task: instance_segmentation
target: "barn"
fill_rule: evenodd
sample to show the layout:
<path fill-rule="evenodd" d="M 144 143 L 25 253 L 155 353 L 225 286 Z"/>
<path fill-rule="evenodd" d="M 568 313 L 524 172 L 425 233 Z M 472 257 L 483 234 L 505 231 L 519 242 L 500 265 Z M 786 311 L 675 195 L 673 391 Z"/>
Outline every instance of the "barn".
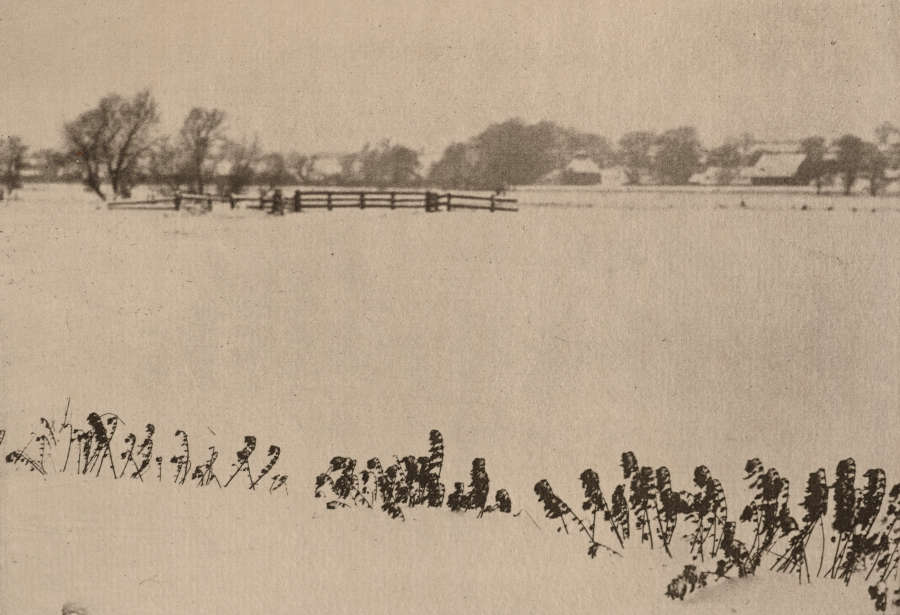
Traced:
<path fill-rule="evenodd" d="M 806 157 L 804 153 L 764 153 L 753 167 L 749 169 L 747 174 L 753 186 L 773 186 L 798 185 L 802 183 L 797 176 L 798 169 Z"/>
<path fill-rule="evenodd" d="M 562 172 L 562 183 L 572 185 L 596 185 L 602 183 L 602 170 L 596 162 L 584 154 L 577 154 L 569 163 Z"/>

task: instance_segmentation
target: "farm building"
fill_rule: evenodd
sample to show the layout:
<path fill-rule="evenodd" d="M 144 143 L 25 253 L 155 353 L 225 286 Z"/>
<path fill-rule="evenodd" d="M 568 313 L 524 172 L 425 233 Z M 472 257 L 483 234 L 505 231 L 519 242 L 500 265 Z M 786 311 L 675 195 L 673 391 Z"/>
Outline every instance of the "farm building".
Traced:
<path fill-rule="evenodd" d="M 801 144 L 797 141 L 761 141 L 753 144 L 750 149 L 750 154 L 779 154 L 798 153 L 801 149 Z"/>
<path fill-rule="evenodd" d="M 598 185 L 604 183 L 604 170 L 599 165 L 586 155 L 579 153 L 564 167 L 555 169 L 545 174 L 537 180 L 536 184 L 571 185 Z"/>
<path fill-rule="evenodd" d="M 594 185 L 602 183 L 602 171 L 598 164 L 585 154 L 577 154 L 563 170 L 561 175 L 561 179 L 564 184 L 581 185 Z"/>
<path fill-rule="evenodd" d="M 538 184 L 561 185 L 563 183 L 562 178 L 563 169 L 554 169 L 539 178 L 535 183 Z"/>
<path fill-rule="evenodd" d="M 317 155 L 314 159 L 310 176 L 311 181 L 326 183 L 342 175 L 343 171 L 343 167 L 341 161 L 341 155 L 337 154 L 325 154 L 321 155 Z M 358 171 L 358 168 L 353 168 L 354 172 Z"/>
<path fill-rule="evenodd" d="M 703 185 L 707 186 L 729 184 L 731 177 L 736 174 L 731 170 L 716 166 L 710 166 L 703 171 L 695 173 L 689 178 L 688 183 L 694 185 Z"/>
<path fill-rule="evenodd" d="M 885 172 L 885 183 L 884 190 L 887 192 L 900 192 L 900 169 L 887 169 Z"/>
<path fill-rule="evenodd" d="M 797 172 L 805 157 L 803 153 L 764 153 L 753 167 L 748 170 L 747 175 L 750 179 L 751 184 L 757 186 L 798 185 L 802 182 L 797 179 Z"/>
<path fill-rule="evenodd" d="M 616 166 L 602 169 L 602 183 L 606 186 L 623 186 L 628 184 L 628 177 L 625 168 L 621 166 Z"/>

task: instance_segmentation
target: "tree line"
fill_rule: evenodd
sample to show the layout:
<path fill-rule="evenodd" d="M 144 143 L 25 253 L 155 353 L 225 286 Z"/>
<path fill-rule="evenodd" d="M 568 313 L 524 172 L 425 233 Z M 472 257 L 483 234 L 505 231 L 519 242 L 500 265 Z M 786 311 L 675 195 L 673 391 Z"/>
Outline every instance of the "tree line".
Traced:
<path fill-rule="evenodd" d="M 323 183 L 347 185 L 409 185 L 421 182 L 419 154 L 413 149 L 386 141 L 373 146 L 367 144 L 358 152 L 341 156 L 338 169 L 321 174 L 316 172 L 316 156 L 295 152 L 284 153 L 264 150 L 258 138 L 232 138 L 226 130 L 227 115 L 222 109 L 195 107 L 186 115 L 179 131 L 173 135 L 160 134 L 158 105 L 148 89 L 127 98 L 115 93 L 104 97 L 96 105 L 63 125 L 61 150 L 45 149 L 35 153 L 39 177 L 46 180 L 79 181 L 101 198 L 129 196 L 133 187 L 139 184 L 151 184 L 167 191 L 189 190 L 201 194 L 213 188 L 222 193 L 240 193 L 253 184 L 268 187 L 299 183 Z M 19 137 L 9 137 L 0 148 L 4 184 L 11 191 L 21 186 L 22 174 L 26 167 L 27 148 Z"/>
<path fill-rule="evenodd" d="M 750 133 L 726 139 L 724 143 L 709 150 L 704 150 L 694 128 L 682 127 L 657 134 L 647 131 L 631 132 L 623 136 L 619 143 L 619 162 L 624 168 L 629 184 L 640 184 L 645 173 L 654 184 L 686 184 L 692 175 L 707 166 L 718 170 L 717 184 L 730 184 L 738 175 L 741 168 L 754 166 L 765 151 L 754 147 L 755 140 Z M 900 127 L 885 121 L 875 129 L 875 141 L 866 141 L 856 135 L 846 134 L 829 143 L 823 136 L 812 136 L 802 139 L 799 144 L 799 152 L 805 156 L 796 171 L 796 183 L 802 185 L 815 184 L 818 193 L 836 177 L 840 180 L 845 194 L 850 194 L 858 179 L 869 180 L 869 192 L 874 196 L 887 182 L 887 169 L 900 169 Z"/>
<path fill-rule="evenodd" d="M 836 176 L 840 179 L 845 194 L 849 194 L 859 177 L 869 180 L 869 191 L 874 197 L 887 182 L 886 173 L 889 168 L 895 169 L 900 168 L 900 142 L 889 143 L 893 135 L 900 135 L 900 129 L 889 123 L 883 123 L 876 130 L 877 142 L 868 142 L 855 135 L 847 134 L 834 141 L 832 147 L 836 153 L 830 157 L 826 140 L 819 136 L 809 137 L 800 142 L 805 158 L 798 170 L 798 178 L 805 184 L 815 183 L 817 194 L 821 192 L 822 186 Z"/>
<path fill-rule="evenodd" d="M 496 189 L 536 183 L 577 156 L 590 159 L 600 168 L 620 166 L 628 184 L 687 185 L 692 175 L 709 167 L 717 169 L 717 183 L 729 184 L 743 167 L 753 166 L 762 154 L 749 134 L 731 138 L 710 150 L 703 147 L 696 128 L 685 126 L 659 132 L 635 131 L 625 134 L 615 145 L 603 136 L 562 127 L 548 120 L 530 124 L 516 118 L 493 124 L 467 141 L 452 143 L 426 172 L 422 167 L 420 151 L 387 140 L 338 157 L 323 166 L 318 156 L 294 151 L 286 153 L 265 150 L 258 138 L 234 138 L 227 133 L 227 115 L 222 109 L 195 107 L 189 111 L 176 135 L 161 135 L 159 107 L 148 89 L 129 98 L 113 93 L 62 126 L 63 148 L 39 150 L 33 157 L 38 177 L 47 180 L 79 181 L 102 198 L 128 196 L 135 184 L 151 184 L 170 191 L 187 190 L 203 193 L 213 188 L 222 193 L 239 193 L 254 185 L 272 188 L 279 185 L 304 184 L 390 186 L 436 185 L 443 188 Z M 797 183 L 816 185 L 818 191 L 837 176 L 848 195 L 858 179 L 867 179 L 873 196 L 886 184 L 886 170 L 900 168 L 900 128 L 887 122 L 877 126 L 873 142 L 848 133 L 830 143 L 821 135 L 803 139 L 799 148 L 805 157 L 796 174 Z M 9 136 L 0 143 L 0 178 L 9 192 L 20 187 L 28 149 L 19 137 Z"/>

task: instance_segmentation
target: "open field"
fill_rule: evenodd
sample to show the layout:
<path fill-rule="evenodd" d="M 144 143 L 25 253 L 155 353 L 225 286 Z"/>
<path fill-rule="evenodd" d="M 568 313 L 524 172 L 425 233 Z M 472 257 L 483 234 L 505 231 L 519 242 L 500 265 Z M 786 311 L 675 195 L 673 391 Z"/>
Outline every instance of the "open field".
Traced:
<path fill-rule="evenodd" d="M 545 522 L 531 487 L 542 477 L 577 497 L 579 471 L 593 466 L 607 485 L 619 479 L 618 454 L 631 448 L 643 463 L 670 466 L 675 484 L 687 485 L 695 465 L 708 464 L 735 502 L 743 502 L 742 467 L 755 456 L 792 478 L 796 502 L 807 473 L 852 454 L 861 468 L 884 466 L 891 484 L 900 478 L 900 197 L 820 197 L 803 194 L 521 192 L 519 213 L 388 211 L 320 211 L 276 217 L 220 205 L 211 213 L 109 211 L 75 186 L 30 187 L 0 205 L 0 425 L 9 431 L 3 451 L 26 440 L 39 416 L 61 418 L 68 397 L 77 416 L 114 408 L 133 430 L 153 421 L 163 434 L 186 428 L 200 450 L 213 443 L 230 454 L 248 433 L 282 446 L 281 471 L 290 474 L 289 495 L 187 490 L 175 486 L 47 480 L 0 467 L 0 592 L 4 614 L 57 612 L 63 600 L 80 599 L 97 613 L 492 612 L 686 612 L 661 594 L 682 563 L 640 553 L 619 562 L 592 561 Z M 479 519 L 424 513 L 403 525 L 381 516 L 326 511 L 312 496 L 313 479 L 336 453 L 359 457 L 425 450 L 429 428 L 440 428 L 447 442 L 447 476 L 463 481 L 472 457 L 485 457 L 493 485 L 509 489 L 515 510 L 528 510 L 540 527 L 523 517 Z M 797 595 L 811 612 L 870 612 L 862 586 L 847 592 L 830 580 L 795 589 L 793 579 L 762 576 L 726 593 L 717 588 L 695 601 L 696 612 L 795 612 Z M 16 589 L 22 579 L 46 575 L 46 595 L 28 595 Z M 107 544 L 109 558 L 77 563 L 78 552 Z M 243 561 L 224 577 L 222 561 Z M 420 603 L 425 583 L 434 604 Z M 365 588 L 347 599 L 346 585 Z"/>

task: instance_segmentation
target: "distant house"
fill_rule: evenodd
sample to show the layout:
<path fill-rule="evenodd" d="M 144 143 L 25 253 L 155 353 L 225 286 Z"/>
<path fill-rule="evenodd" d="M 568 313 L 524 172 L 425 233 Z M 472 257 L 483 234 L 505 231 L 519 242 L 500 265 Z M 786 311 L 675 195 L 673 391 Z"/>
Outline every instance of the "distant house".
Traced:
<path fill-rule="evenodd" d="M 536 181 L 537 184 L 570 185 L 598 185 L 604 183 L 603 178 L 604 170 L 585 154 L 579 152 L 565 167 L 555 169 L 545 174 Z"/>
<path fill-rule="evenodd" d="M 616 166 L 602 169 L 602 184 L 606 186 L 623 186 L 628 184 L 628 176 L 625 168 L 621 166 Z"/>
<path fill-rule="evenodd" d="M 715 185 L 719 185 L 723 183 L 730 183 L 724 181 L 727 175 L 725 171 L 722 167 L 714 166 L 710 166 L 701 172 L 695 173 L 689 178 L 688 183 L 694 185 L 703 185 L 708 186 Z"/>
<path fill-rule="evenodd" d="M 750 154 L 760 153 L 761 154 L 779 154 L 798 153 L 801 149 L 801 144 L 797 141 L 760 141 L 753 144 L 750 149 Z"/>
<path fill-rule="evenodd" d="M 635 168 L 623 167 L 621 171 L 624 177 L 623 185 L 653 185 L 657 183 L 657 178 L 651 169 L 645 167 L 641 168 Z"/>
<path fill-rule="evenodd" d="M 44 178 L 43 162 L 38 157 L 33 154 L 26 156 L 20 169 L 20 176 L 25 181 L 36 181 Z"/>
<path fill-rule="evenodd" d="M 737 174 L 733 178 L 730 185 L 739 186 L 748 186 L 752 184 L 752 179 L 753 167 L 746 166 L 739 168 Z"/>
<path fill-rule="evenodd" d="M 558 185 L 563 184 L 562 178 L 563 170 L 561 169 L 554 169 L 539 178 L 536 182 L 538 184 L 543 184 Z"/>
<path fill-rule="evenodd" d="M 753 167 L 748 169 L 746 175 L 750 180 L 751 185 L 758 186 L 775 186 L 798 185 L 802 183 L 797 176 L 799 168 L 806 156 L 802 153 L 789 153 L 764 153 Z"/>
<path fill-rule="evenodd" d="M 900 169 L 887 169 L 885 172 L 885 183 L 884 190 L 893 192 L 900 191 Z"/>
<path fill-rule="evenodd" d="M 343 175 L 342 155 L 338 154 L 320 154 L 315 157 L 312 166 L 309 179 L 315 183 L 327 183 Z M 354 168 L 353 171 L 359 171 Z"/>
<path fill-rule="evenodd" d="M 575 156 L 563 170 L 561 176 L 561 180 L 564 184 L 577 185 L 596 185 L 602 183 L 602 171 L 598 164 L 585 154 L 580 153 Z"/>

